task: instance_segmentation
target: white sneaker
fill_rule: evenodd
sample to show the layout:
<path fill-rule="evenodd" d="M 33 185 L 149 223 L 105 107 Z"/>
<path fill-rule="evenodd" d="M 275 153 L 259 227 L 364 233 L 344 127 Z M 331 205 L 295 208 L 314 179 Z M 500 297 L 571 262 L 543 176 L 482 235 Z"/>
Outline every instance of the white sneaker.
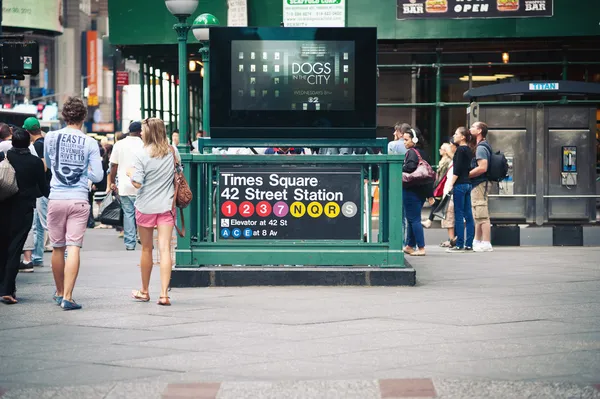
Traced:
<path fill-rule="evenodd" d="M 421 223 L 423 226 L 423 227 L 427 228 L 427 229 L 431 227 L 432 221 L 428 219 L 426 220 L 421 222 Z"/>
<path fill-rule="evenodd" d="M 482 242 L 482 244 L 481 246 L 483 250 L 483 252 L 493 252 L 493 248 L 490 242 Z"/>
<path fill-rule="evenodd" d="M 490 242 L 478 242 L 480 243 L 476 246 L 475 247 L 475 242 L 473 248 L 474 252 L 493 252 L 493 248 Z"/>

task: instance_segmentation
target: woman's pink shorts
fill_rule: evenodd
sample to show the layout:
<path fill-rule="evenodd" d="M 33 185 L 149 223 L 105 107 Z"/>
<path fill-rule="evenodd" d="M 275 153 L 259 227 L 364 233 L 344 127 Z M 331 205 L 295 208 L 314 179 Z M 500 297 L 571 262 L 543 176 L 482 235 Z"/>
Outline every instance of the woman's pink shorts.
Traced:
<path fill-rule="evenodd" d="M 144 214 L 140 212 L 136 209 L 135 213 L 137 225 L 142 227 L 153 228 L 159 225 L 165 225 L 174 226 L 175 223 L 174 218 L 174 213 L 170 211 L 158 214 Z"/>

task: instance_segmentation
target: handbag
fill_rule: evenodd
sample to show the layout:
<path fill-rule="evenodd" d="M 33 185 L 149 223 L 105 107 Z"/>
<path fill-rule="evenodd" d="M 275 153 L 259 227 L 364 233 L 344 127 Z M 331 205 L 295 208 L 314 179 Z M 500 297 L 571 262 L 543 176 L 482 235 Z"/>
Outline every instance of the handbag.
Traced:
<path fill-rule="evenodd" d="M 435 198 L 439 198 L 443 197 L 443 193 L 445 184 L 447 180 L 447 175 L 445 175 L 441 180 L 434 190 L 433 195 Z"/>
<path fill-rule="evenodd" d="M 448 193 L 440 202 L 436 208 L 433 213 L 434 216 L 445 220 L 450 201 L 452 201 L 452 193 Z"/>
<path fill-rule="evenodd" d="M 4 159 L 0 163 L 0 200 L 4 200 L 14 195 L 18 192 L 18 188 L 15 171 L 13 167 L 9 161 L 6 153 Z"/>
<path fill-rule="evenodd" d="M 429 163 L 422 158 L 419 152 L 415 150 L 418 157 L 419 161 L 417 168 L 411 173 L 403 172 L 402 181 L 405 186 L 412 186 L 423 185 L 428 183 L 432 183 L 435 179 L 436 175 Z"/>
<path fill-rule="evenodd" d="M 171 151 L 174 162 L 174 191 L 173 204 L 172 208 L 178 207 L 182 226 L 180 229 L 175 222 L 175 227 L 179 236 L 184 238 L 185 234 L 185 221 L 183 213 L 183 209 L 189 206 L 193 198 L 193 195 L 186 179 L 179 167 L 174 150 L 171 147 Z"/>
<path fill-rule="evenodd" d="M 101 203 L 99 207 L 99 220 L 101 224 L 112 226 L 123 226 L 123 211 L 121 205 L 120 197 L 116 193 L 111 192 L 106 195 L 104 199 Z"/>

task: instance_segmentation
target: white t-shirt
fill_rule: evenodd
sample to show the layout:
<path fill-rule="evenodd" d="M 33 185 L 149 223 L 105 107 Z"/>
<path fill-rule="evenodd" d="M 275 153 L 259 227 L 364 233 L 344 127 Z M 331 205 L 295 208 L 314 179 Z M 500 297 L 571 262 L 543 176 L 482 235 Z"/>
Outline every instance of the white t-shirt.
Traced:
<path fill-rule="evenodd" d="M 7 140 L 0 142 L 0 152 L 4 152 L 5 153 L 13 147 L 12 142 L 12 140 Z M 36 156 L 37 156 L 37 153 L 33 145 L 34 144 L 30 144 L 29 148 L 32 154 Z"/>
<path fill-rule="evenodd" d="M 131 184 L 131 180 L 126 173 L 129 168 L 133 167 L 136 158 L 135 154 L 143 149 L 144 145 L 141 137 L 129 136 L 115 143 L 109 162 L 118 165 L 117 174 L 117 187 L 120 195 L 125 196 L 136 196 L 138 190 Z"/>

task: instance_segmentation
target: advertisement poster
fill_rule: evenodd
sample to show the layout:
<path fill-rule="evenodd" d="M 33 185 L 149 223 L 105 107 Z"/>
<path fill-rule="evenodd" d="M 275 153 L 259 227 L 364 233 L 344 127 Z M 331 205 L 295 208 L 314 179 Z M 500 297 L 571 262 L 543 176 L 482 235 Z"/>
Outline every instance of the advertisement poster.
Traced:
<path fill-rule="evenodd" d="M 346 0 L 283 0 L 283 21 L 285 27 L 345 27 L 346 15 L 345 9 L 346 5 Z"/>
<path fill-rule="evenodd" d="M 62 33 L 64 28 L 63 4 L 63 0 L 3 0 L 2 11 L 2 26 L 30 29 L 35 30 L 44 30 Z"/>
<path fill-rule="evenodd" d="M 98 48 L 97 31 L 85 31 L 87 54 L 86 62 L 87 68 L 87 76 L 88 100 L 88 106 L 97 106 L 99 102 L 98 97 L 99 96 L 98 89 Z"/>
<path fill-rule="evenodd" d="M 397 19 L 401 20 L 406 19 L 428 19 L 432 18 L 445 19 L 478 18 L 504 18 L 527 17 L 551 17 L 553 14 L 553 0 L 397 0 Z"/>
<path fill-rule="evenodd" d="M 302 240 L 358 240 L 362 239 L 360 206 L 362 183 L 362 172 L 359 166 L 317 168 L 295 168 L 276 166 L 248 166 L 243 168 L 226 167 L 220 168 L 219 183 L 219 211 L 218 230 L 219 240 L 283 240 L 287 239 Z"/>
<path fill-rule="evenodd" d="M 354 42 L 350 41 L 232 41 L 231 97 L 233 110 L 262 110 L 343 111 L 354 110 L 355 76 L 355 59 Z"/>
<path fill-rule="evenodd" d="M 227 16 L 227 26 L 237 26 L 244 27 L 248 26 L 248 19 L 247 0 L 227 0 L 228 13 Z"/>

